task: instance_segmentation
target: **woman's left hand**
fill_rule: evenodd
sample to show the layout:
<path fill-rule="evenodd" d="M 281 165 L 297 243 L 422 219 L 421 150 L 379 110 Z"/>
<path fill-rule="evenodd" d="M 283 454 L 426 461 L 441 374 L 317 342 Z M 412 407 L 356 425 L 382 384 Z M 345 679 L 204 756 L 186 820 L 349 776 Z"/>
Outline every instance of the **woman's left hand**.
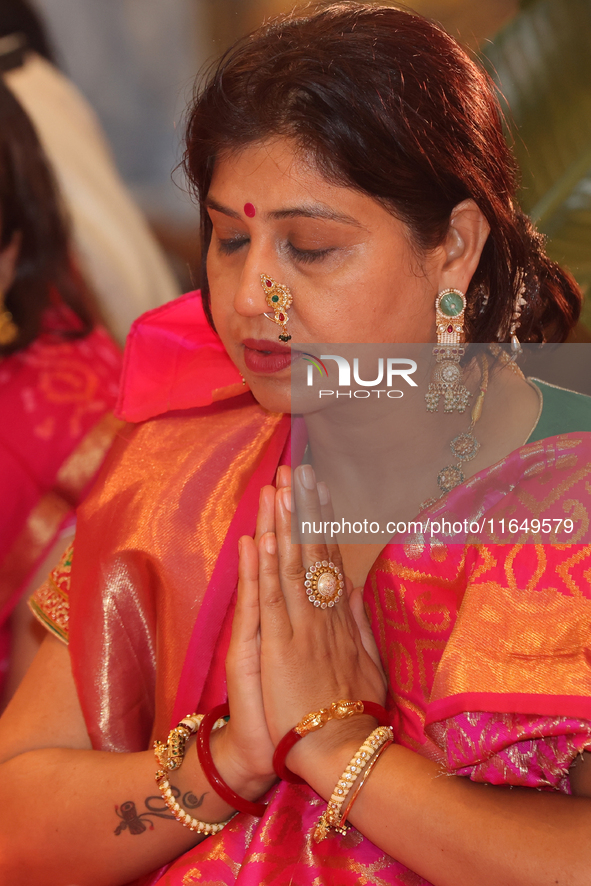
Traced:
<path fill-rule="evenodd" d="M 331 702 L 343 699 L 363 699 L 383 704 L 386 692 L 384 675 L 358 591 L 354 615 L 350 603 L 350 584 L 337 605 L 322 610 L 310 604 L 304 586 L 305 574 L 310 564 L 324 560 L 332 561 L 342 572 L 342 562 L 338 546 L 324 543 L 324 539 L 315 540 L 310 544 L 294 544 L 291 540 L 291 488 L 284 486 L 275 493 L 275 529 L 263 534 L 258 543 L 261 634 L 261 672 L 264 706 L 270 735 L 275 744 L 308 713 L 330 706 Z M 315 521 L 331 519 L 326 506 L 321 506 L 312 469 L 307 465 L 307 489 L 300 467 L 295 471 L 299 516 Z M 351 723 L 362 718 L 355 717 L 334 723 L 338 730 L 329 730 L 333 742 L 360 730 Z M 366 723 L 362 728 L 368 732 Z"/>

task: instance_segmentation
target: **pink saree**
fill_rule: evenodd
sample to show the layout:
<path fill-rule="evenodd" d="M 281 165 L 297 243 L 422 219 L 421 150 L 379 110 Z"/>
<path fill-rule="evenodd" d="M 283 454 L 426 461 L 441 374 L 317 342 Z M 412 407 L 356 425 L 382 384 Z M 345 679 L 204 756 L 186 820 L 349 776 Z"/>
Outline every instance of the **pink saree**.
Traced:
<path fill-rule="evenodd" d="M 63 600 L 69 603 L 69 643 L 75 678 L 93 747 L 117 751 L 146 749 L 153 737 L 161 737 L 189 711 L 203 712 L 226 699 L 224 664 L 229 638 L 237 577 L 237 537 L 254 531 L 258 490 L 273 479 L 278 465 L 290 461 L 289 419 L 264 412 L 247 392 L 205 320 L 198 297 L 190 296 L 147 314 L 131 334 L 119 410 L 134 423 L 113 447 L 96 488 L 81 510 L 72 571 L 58 575 Z M 372 568 L 365 587 L 366 604 L 389 682 L 388 706 L 397 741 L 441 764 L 442 772 L 484 781 L 569 792 L 568 768 L 578 752 L 591 747 L 591 547 L 583 545 L 430 545 L 418 540 L 411 545 L 388 544 Z M 221 833 L 208 839 L 141 883 L 186 886 L 190 884 L 317 884 L 427 886 L 426 881 L 387 855 L 354 829 L 315 846 L 310 837 L 325 803 L 309 788 L 280 782 L 267 793 L 267 814 L 260 820 L 239 813 Z M 580 433 L 525 446 L 494 468 L 498 476 L 519 474 L 520 486 L 543 517 L 548 470 L 552 471 L 558 495 L 587 507 L 591 452 L 591 434 Z M 455 496 L 471 495 L 483 472 Z M 566 446 L 568 459 L 556 458 Z"/>
<path fill-rule="evenodd" d="M 5 665 L 10 641 L 6 621 L 27 584 L 62 529 L 74 522 L 74 510 L 93 478 L 120 423 L 112 414 L 117 395 L 121 363 L 121 353 L 103 330 L 97 328 L 84 338 L 67 340 L 57 334 L 57 330 L 76 329 L 78 320 L 67 308 L 55 306 L 45 313 L 43 332 L 29 347 L 2 360 L 0 367 L 0 407 L 3 420 L 0 429 L 0 498 L 2 502 L 0 538 L 0 659 Z"/>

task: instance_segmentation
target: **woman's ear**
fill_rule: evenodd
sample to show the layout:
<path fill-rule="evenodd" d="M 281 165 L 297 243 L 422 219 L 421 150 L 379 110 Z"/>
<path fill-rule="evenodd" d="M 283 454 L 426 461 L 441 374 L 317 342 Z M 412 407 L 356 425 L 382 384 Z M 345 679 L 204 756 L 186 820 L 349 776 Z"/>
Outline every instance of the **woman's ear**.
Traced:
<path fill-rule="evenodd" d="M 15 232 L 7 246 L 0 250 L 0 295 L 3 296 L 10 288 L 14 280 L 22 238 L 21 232 Z"/>
<path fill-rule="evenodd" d="M 458 289 L 465 293 L 476 270 L 490 230 L 488 223 L 476 203 L 470 198 L 455 206 L 451 214 L 450 223 L 442 248 L 443 253 L 440 271 L 439 290 L 450 288 Z"/>

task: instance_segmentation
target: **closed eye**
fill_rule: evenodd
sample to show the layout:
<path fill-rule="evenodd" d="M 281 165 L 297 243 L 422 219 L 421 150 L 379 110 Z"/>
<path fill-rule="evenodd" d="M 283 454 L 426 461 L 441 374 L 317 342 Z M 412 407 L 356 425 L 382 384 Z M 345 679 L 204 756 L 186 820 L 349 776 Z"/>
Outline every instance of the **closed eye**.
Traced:
<path fill-rule="evenodd" d="M 303 263 L 309 263 L 321 260 L 335 250 L 333 247 L 315 250 L 305 250 L 299 249 L 288 241 L 286 248 L 290 255 L 295 261 Z M 245 245 L 249 243 L 249 238 L 242 237 L 224 238 L 218 238 L 218 248 L 221 253 L 227 255 L 232 255 Z"/>
<path fill-rule="evenodd" d="M 335 247 L 331 247 L 317 250 L 302 250 L 298 249 L 290 243 L 288 243 L 287 248 L 292 258 L 301 263 L 308 263 L 321 260 L 334 251 Z"/>
<path fill-rule="evenodd" d="M 218 239 L 218 248 L 220 252 L 227 255 L 231 255 L 240 249 L 241 247 L 249 242 L 249 238 L 237 237 L 239 238 Z"/>

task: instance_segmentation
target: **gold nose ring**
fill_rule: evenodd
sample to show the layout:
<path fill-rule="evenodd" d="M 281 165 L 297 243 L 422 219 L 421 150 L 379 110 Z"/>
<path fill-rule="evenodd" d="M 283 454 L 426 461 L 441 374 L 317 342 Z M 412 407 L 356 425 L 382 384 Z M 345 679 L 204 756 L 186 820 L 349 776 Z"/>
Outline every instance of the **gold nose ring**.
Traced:
<path fill-rule="evenodd" d="M 287 322 L 290 320 L 287 312 L 293 302 L 293 298 L 289 288 L 281 284 L 277 283 L 274 279 L 267 275 L 261 274 L 260 278 L 262 287 L 265 294 L 266 301 L 273 314 L 265 313 L 267 318 L 281 327 L 282 331 L 278 337 L 280 341 L 287 342 L 291 339 L 291 335 L 287 332 Z"/>

